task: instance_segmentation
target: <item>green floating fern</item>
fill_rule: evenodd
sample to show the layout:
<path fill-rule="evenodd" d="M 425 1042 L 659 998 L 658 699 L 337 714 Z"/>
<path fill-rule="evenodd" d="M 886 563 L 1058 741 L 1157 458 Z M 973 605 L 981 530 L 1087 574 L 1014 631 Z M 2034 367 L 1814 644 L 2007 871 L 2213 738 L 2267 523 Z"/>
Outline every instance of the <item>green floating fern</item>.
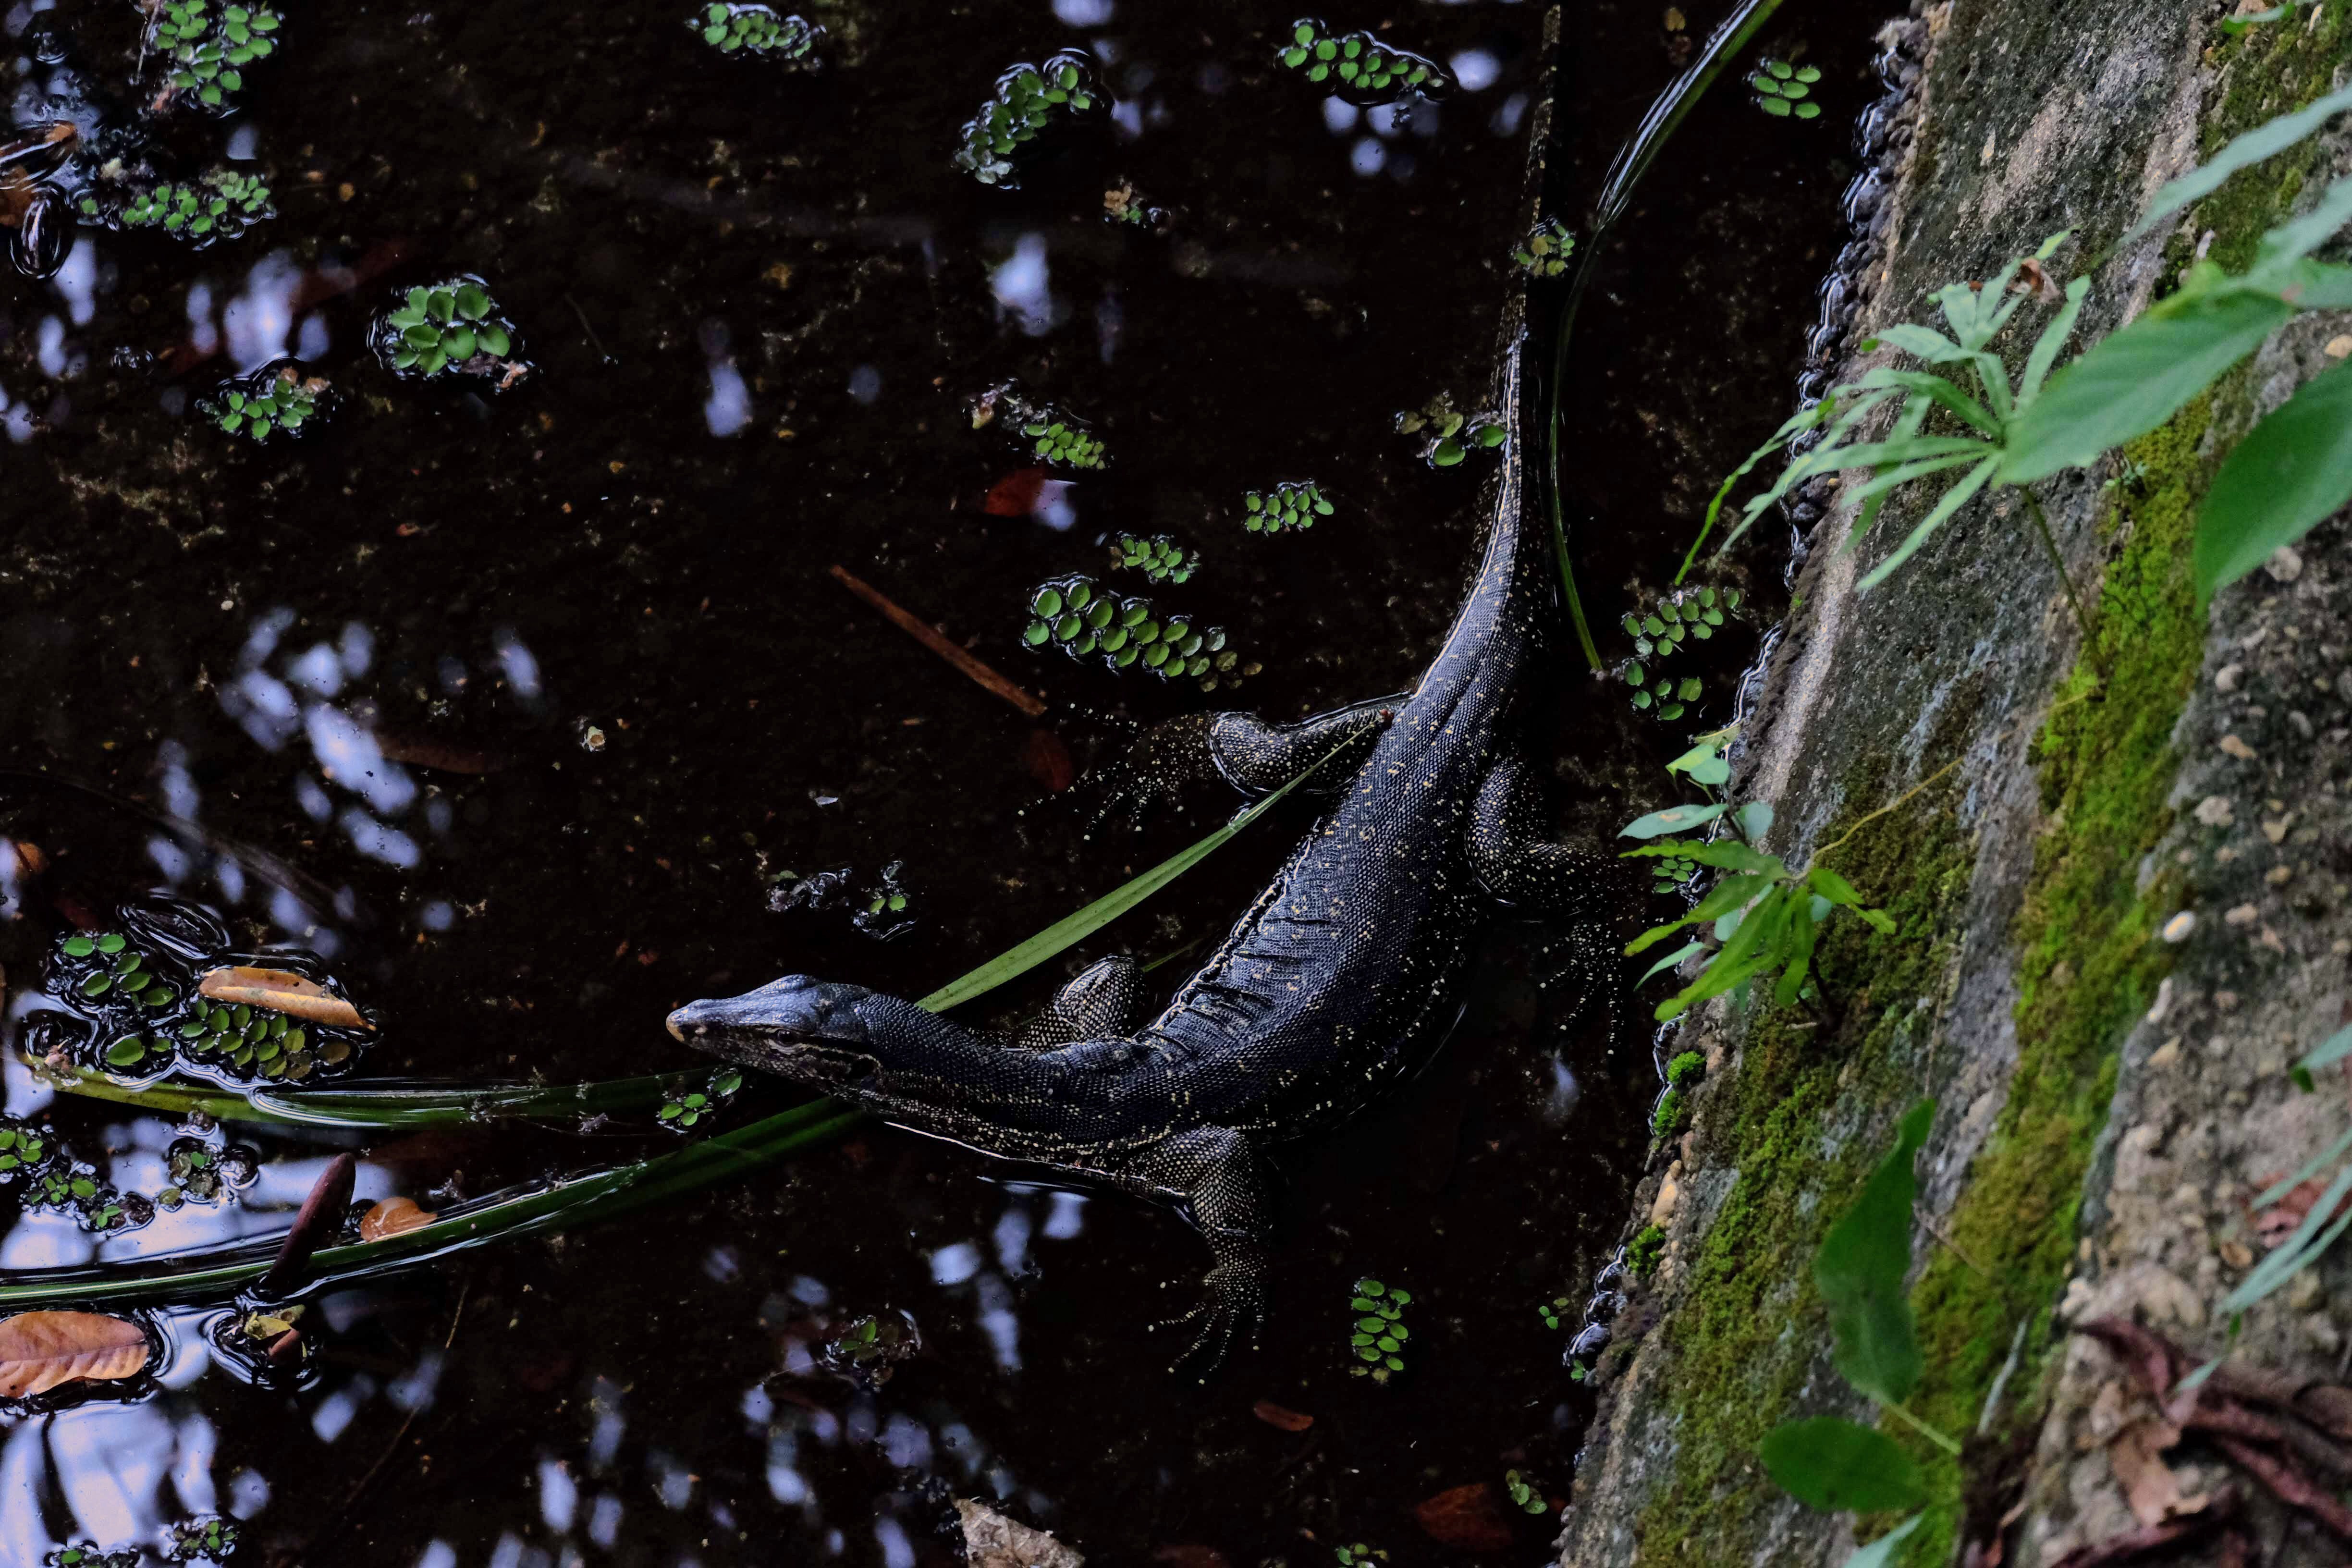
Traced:
<path fill-rule="evenodd" d="M 467 275 L 432 286 L 409 289 L 400 304 L 379 320 L 373 334 L 377 353 L 397 374 L 427 380 L 449 370 L 480 375 L 501 374 L 500 386 L 516 368 L 509 361 L 517 333 L 478 279 Z"/>
<path fill-rule="evenodd" d="M 1201 564 L 1197 552 L 1190 552 L 1165 534 L 1146 537 L 1120 531 L 1109 540 L 1114 566 L 1140 570 L 1150 583 L 1186 583 Z"/>
<path fill-rule="evenodd" d="M 1441 393 L 1422 409 L 1397 414 L 1394 426 L 1400 434 L 1421 437 L 1423 458 L 1435 468 L 1458 467 L 1472 452 L 1498 449 L 1507 440 L 1507 429 L 1496 415 L 1485 411 L 1466 415 L 1454 408 L 1450 394 Z"/>
<path fill-rule="evenodd" d="M 1532 278 L 1548 279 L 1559 277 L 1566 272 L 1576 244 L 1574 234 L 1558 218 L 1540 221 L 1513 253 L 1513 260 Z"/>
<path fill-rule="evenodd" d="M 1294 23 L 1290 41 L 1277 51 L 1276 58 L 1284 68 L 1301 72 L 1308 81 L 1328 86 L 1339 96 L 1370 104 L 1412 94 L 1433 98 L 1451 89 L 1453 79 L 1434 60 L 1386 46 L 1367 31 L 1339 36 L 1318 19 L 1302 18 Z"/>
<path fill-rule="evenodd" d="M 330 384 L 321 378 L 303 376 L 293 363 L 281 363 L 223 384 L 211 397 L 197 400 L 196 410 L 212 419 L 224 433 L 265 441 L 274 434 L 295 435 L 319 419 Z"/>
<path fill-rule="evenodd" d="M 1633 689 L 1633 706 L 1667 722 L 1679 720 L 1701 693 L 1704 684 L 1696 674 L 1677 679 L 1660 673 L 1654 666 L 1682 651 L 1689 640 L 1708 640 L 1739 610 L 1743 601 L 1739 589 L 1702 586 L 1674 591 L 1645 612 L 1629 613 L 1622 619 L 1623 629 L 1633 640 L 1633 657 L 1619 664 L 1618 676 Z"/>
<path fill-rule="evenodd" d="M 723 4 L 713 0 L 687 24 L 720 52 L 772 56 L 793 65 L 815 65 L 814 50 L 824 36 L 824 28 L 796 15 L 784 16 L 761 4 Z"/>
<path fill-rule="evenodd" d="M 1015 156 L 1037 137 L 1057 110 L 1073 116 L 1090 113 L 1102 104 L 1102 97 L 1092 78 L 1088 57 L 1077 50 L 1063 50 L 1039 65 L 1017 64 L 999 78 L 993 96 L 963 128 L 954 165 L 986 184 L 1010 189 L 1019 183 Z"/>
<path fill-rule="evenodd" d="M 1402 1311 L 1414 1299 L 1408 1290 L 1385 1286 L 1381 1281 L 1368 1277 L 1358 1279 L 1351 1288 L 1350 1310 L 1355 1315 L 1351 1322 L 1349 1346 L 1356 1363 L 1349 1368 L 1353 1375 L 1369 1377 L 1383 1385 L 1404 1369 L 1403 1352 L 1412 1334 L 1402 1320 Z"/>
<path fill-rule="evenodd" d="M 1243 665 L 1222 627 L 1199 626 L 1186 616 L 1161 614 L 1149 599 L 1116 595 L 1090 577 L 1081 574 L 1051 581 L 1033 592 L 1023 642 L 1032 648 L 1057 647 L 1074 658 L 1097 658 L 1114 671 L 1139 668 L 1168 679 L 1185 678 L 1197 680 L 1204 692 L 1239 684 L 1242 677 L 1257 673 L 1257 665 Z"/>
<path fill-rule="evenodd" d="M 1323 495 L 1318 485 L 1310 481 L 1283 482 L 1270 492 L 1250 491 L 1245 493 L 1243 526 L 1247 531 L 1272 534 L 1310 528 L 1318 517 L 1329 517 L 1335 510 L 1332 502 Z"/>
<path fill-rule="evenodd" d="M 1794 67 L 1787 62 L 1769 58 L 1759 61 L 1759 68 L 1748 82 L 1756 94 L 1755 102 L 1769 115 L 1811 120 L 1822 114 L 1821 105 L 1810 100 L 1813 87 L 1822 79 L 1822 72 L 1813 66 Z"/>
<path fill-rule="evenodd" d="M 167 59 L 167 94 L 190 93 L 207 109 L 225 110 L 244 84 L 243 68 L 275 52 L 274 35 L 283 24 L 280 13 L 264 6 L 232 4 L 215 9 L 208 0 L 163 0 L 150 26 L 148 45 Z"/>
<path fill-rule="evenodd" d="M 1021 434 L 1034 440 L 1033 455 L 1043 461 L 1078 469 L 1101 470 L 1107 464 L 1105 444 L 1082 424 L 1068 415 L 1046 407 L 1023 422 Z"/>
<path fill-rule="evenodd" d="M 201 246 L 238 237 L 254 225 L 275 216 L 270 187 L 258 177 L 227 170 L 214 170 L 191 182 L 163 182 L 111 205 L 96 190 L 84 191 L 75 203 L 78 213 L 87 221 L 123 229 L 157 228 Z"/>

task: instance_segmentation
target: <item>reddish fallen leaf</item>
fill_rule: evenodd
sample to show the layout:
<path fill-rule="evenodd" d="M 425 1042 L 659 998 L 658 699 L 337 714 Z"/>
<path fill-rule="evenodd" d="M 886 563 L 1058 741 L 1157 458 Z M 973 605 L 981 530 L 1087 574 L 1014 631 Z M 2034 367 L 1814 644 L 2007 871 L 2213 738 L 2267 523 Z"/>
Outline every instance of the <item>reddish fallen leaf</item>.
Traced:
<path fill-rule="evenodd" d="M 1499 1551 L 1513 1546 L 1516 1537 L 1509 1514 L 1506 1513 L 1500 1495 L 1491 1484 L 1481 1482 L 1455 1488 L 1426 1500 L 1415 1508 L 1415 1519 L 1426 1535 L 1440 1544 L 1475 1551 Z"/>
<path fill-rule="evenodd" d="M 115 1381 L 137 1375 L 148 1363 L 151 1349 L 144 1331 L 135 1322 L 101 1314 L 74 1311 L 32 1311 L 0 1320 L 0 1397 L 24 1398 L 77 1381 Z"/>
<path fill-rule="evenodd" d="M 2181 1494 L 2178 1476 L 2159 1456 L 2179 1443 L 2181 1429 L 2168 1422 L 2153 1417 L 2137 1421 L 2117 1433 L 2107 1447 L 2110 1465 L 2136 1520 L 2145 1527 L 2202 1510 L 2210 1500 L 2202 1497 L 2188 1498 Z"/>
<path fill-rule="evenodd" d="M 1229 1563 L 1223 1553 L 1211 1547 L 1194 1544 L 1160 1546 L 1152 1552 L 1153 1560 L 1172 1568 L 1230 1568 Z"/>
<path fill-rule="evenodd" d="M 1045 468 L 1030 468 L 1014 471 L 992 487 L 982 503 L 983 512 L 995 516 L 1025 516 L 1034 510 L 1044 485 L 1050 475 Z"/>
<path fill-rule="evenodd" d="M 338 1229 L 351 1205 L 356 1169 L 355 1156 L 346 1152 L 331 1162 L 302 1205 L 270 1269 L 259 1282 L 258 1292 L 265 1298 L 282 1298 L 304 1282 L 312 1253 Z"/>
<path fill-rule="evenodd" d="M 1066 746 L 1057 735 L 1047 730 L 1034 729 L 1030 731 L 1025 746 L 1025 761 L 1031 774 L 1047 790 L 1057 793 L 1068 789 L 1075 780 L 1075 765 Z"/>
<path fill-rule="evenodd" d="M 1297 1412 L 1267 1400 L 1259 1400 L 1253 1405 L 1253 1414 L 1261 1421 L 1283 1430 L 1295 1433 L 1308 1430 L 1316 1420 L 1313 1415 Z"/>
<path fill-rule="evenodd" d="M 199 978 L 198 992 L 204 997 L 231 1005 L 243 1004 L 328 1026 L 370 1030 L 373 1028 L 351 1004 L 315 981 L 294 972 L 236 964 L 207 971 Z"/>
<path fill-rule="evenodd" d="M 388 761 L 450 773 L 478 775 L 499 771 L 505 765 L 505 759 L 478 748 L 467 747 L 426 736 L 406 736 L 379 731 L 373 734 L 380 752 Z"/>
<path fill-rule="evenodd" d="M 47 856 L 37 844 L 24 840 L 0 840 L 0 854 L 5 854 L 12 861 L 15 874 L 26 877 L 38 876 L 47 867 Z"/>
<path fill-rule="evenodd" d="M 433 1222 L 436 1216 L 432 1212 L 424 1210 L 412 1199 L 402 1195 L 379 1201 L 372 1205 L 361 1220 L 359 1233 L 362 1241 L 376 1241 L 419 1228 Z"/>

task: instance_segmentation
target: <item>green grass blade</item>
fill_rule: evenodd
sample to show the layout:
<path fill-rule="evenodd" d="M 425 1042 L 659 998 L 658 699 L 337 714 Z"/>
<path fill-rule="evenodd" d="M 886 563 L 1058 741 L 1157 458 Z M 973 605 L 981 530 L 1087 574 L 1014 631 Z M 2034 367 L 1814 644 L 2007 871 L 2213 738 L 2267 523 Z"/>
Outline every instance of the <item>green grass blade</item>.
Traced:
<path fill-rule="evenodd" d="M 1595 204 L 1592 234 L 1595 242 L 1620 218 L 1639 182 L 1674 132 L 1734 58 L 1747 47 L 1778 10 L 1782 0 L 1748 0 L 1717 29 L 1692 65 L 1655 100 L 1632 139 L 1622 148 L 1604 178 L 1601 192 Z"/>
<path fill-rule="evenodd" d="M 710 1069 L 703 1068 L 612 1080 L 556 1086 L 520 1084 L 363 1084 L 346 1089 L 292 1089 L 263 1085 L 245 1094 L 198 1083 L 171 1081 L 145 1088 L 124 1087 L 95 1074 L 59 1071 L 39 1063 L 42 1079 L 65 1093 L 178 1115 L 198 1110 L 218 1121 L 362 1130 L 457 1125 L 500 1119 L 562 1121 L 591 1114 L 652 1110 L 675 1095 L 698 1087 Z"/>
<path fill-rule="evenodd" d="M 1150 898 L 1263 816 L 1293 789 L 1339 754 L 1349 742 L 1344 742 L 1313 764 L 1196 843 L 916 1003 L 917 1006 L 940 1013 L 1003 984 L 1075 945 Z"/>
<path fill-rule="evenodd" d="M 2163 219 L 2181 210 L 2218 188 L 2232 174 L 2263 161 L 2310 136 L 2336 114 L 2352 109 L 2352 86 L 2347 86 L 2294 113 L 2276 118 L 2229 142 L 2210 162 L 2168 184 L 2158 192 L 2146 216 L 2119 243 L 2119 247 L 2136 241 Z"/>
<path fill-rule="evenodd" d="M 1992 476 L 2000 459 L 1988 457 L 1951 489 L 1920 523 L 1916 526 L 1897 549 L 1859 582 L 1856 592 L 1868 592 L 1923 546 L 1931 534 L 1986 486 Z"/>

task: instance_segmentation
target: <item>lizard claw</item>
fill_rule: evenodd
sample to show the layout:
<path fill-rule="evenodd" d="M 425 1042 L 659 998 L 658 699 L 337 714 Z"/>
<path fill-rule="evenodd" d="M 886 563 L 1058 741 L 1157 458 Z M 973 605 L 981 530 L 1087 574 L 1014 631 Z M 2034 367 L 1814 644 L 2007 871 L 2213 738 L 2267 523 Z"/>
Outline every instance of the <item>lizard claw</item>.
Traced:
<path fill-rule="evenodd" d="M 1180 1316 L 1150 1324 L 1150 1331 L 1179 1331 L 1198 1326 L 1189 1345 L 1168 1368 L 1172 1375 L 1192 1369 L 1203 1384 L 1226 1360 L 1237 1338 L 1255 1352 L 1264 1316 L 1264 1287 L 1254 1273 L 1244 1276 L 1220 1265 L 1206 1276 L 1207 1298 Z"/>

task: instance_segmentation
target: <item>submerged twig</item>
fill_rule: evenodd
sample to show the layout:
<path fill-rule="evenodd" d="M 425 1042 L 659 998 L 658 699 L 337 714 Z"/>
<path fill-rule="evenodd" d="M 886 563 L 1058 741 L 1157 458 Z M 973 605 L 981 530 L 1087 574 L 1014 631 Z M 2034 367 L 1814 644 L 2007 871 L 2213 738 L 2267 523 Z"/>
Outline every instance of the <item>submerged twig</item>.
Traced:
<path fill-rule="evenodd" d="M 880 611 L 902 629 L 958 668 L 970 679 L 1034 719 L 1045 713 L 1047 704 L 998 672 L 928 624 L 836 563 L 829 569 L 849 590 Z"/>

